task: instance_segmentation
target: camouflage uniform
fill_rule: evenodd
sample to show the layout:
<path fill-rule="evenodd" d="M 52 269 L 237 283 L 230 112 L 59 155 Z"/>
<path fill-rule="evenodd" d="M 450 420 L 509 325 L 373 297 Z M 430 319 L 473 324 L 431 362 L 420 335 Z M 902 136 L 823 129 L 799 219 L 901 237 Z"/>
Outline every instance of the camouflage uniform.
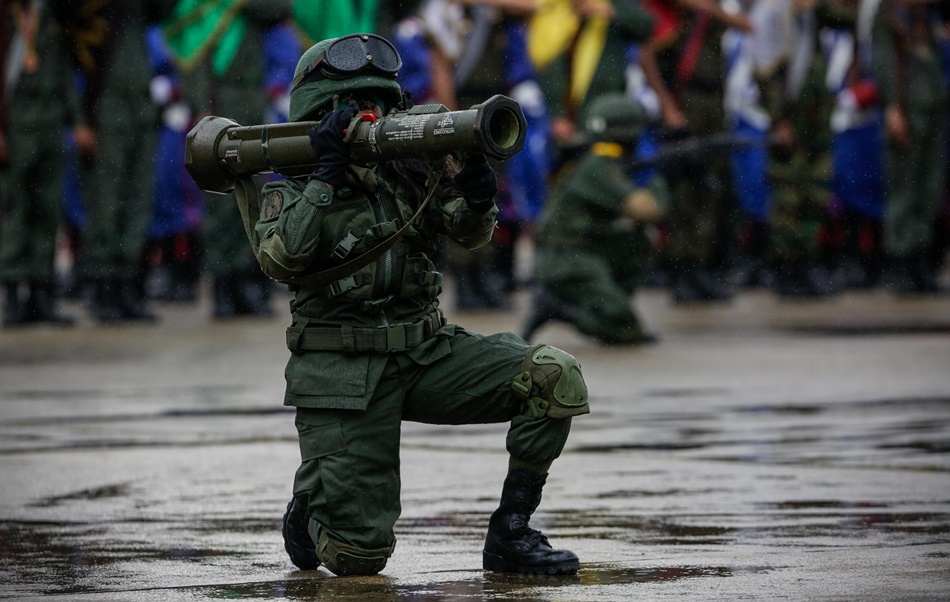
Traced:
<path fill-rule="evenodd" d="M 800 87 L 792 98 L 788 96 L 785 70 L 787 65 L 767 78 L 759 77 L 765 106 L 772 117 L 772 124 L 788 123 L 794 132 L 794 140 L 790 145 L 773 147 L 771 151 L 768 172 L 772 194 L 770 229 L 770 259 L 775 264 L 776 290 L 781 297 L 824 296 L 835 293 L 835 287 L 824 267 L 819 264 L 819 231 L 823 224 L 831 198 L 832 158 L 831 152 L 832 134 L 830 120 L 835 98 L 824 83 L 827 65 L 816 31 L 814 39 L 806 41 L 814 46 L 812 58 Z M 819 3 L 814 12 L 816 27 L 852 28 L 856 17 L 853 9 L 826 0 Z"/>

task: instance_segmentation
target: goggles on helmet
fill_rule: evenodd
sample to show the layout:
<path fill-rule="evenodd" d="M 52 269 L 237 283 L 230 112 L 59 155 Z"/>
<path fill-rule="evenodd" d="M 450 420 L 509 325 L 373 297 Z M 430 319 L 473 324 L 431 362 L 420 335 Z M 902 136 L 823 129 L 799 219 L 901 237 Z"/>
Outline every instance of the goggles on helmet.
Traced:
<path fill-rule="evenodd" d="M 293 81 L 292 90 L 308 82 L 326 79 L 341 80 L 363 72 L 374 71 L 382 75 L 394 78 L 403 64 L 396 48 L 387 40 L 375 34 L 352 34 L 337 39 L 314 59 Z"/>

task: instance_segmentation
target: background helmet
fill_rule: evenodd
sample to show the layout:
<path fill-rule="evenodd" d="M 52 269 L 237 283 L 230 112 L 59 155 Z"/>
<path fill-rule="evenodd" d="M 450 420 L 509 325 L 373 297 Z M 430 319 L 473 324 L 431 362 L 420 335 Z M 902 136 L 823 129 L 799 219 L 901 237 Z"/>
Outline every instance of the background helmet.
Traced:
<path fill-rule="evenodd" d="M 296 67 L 290 96 L 289 121 L 300 121 L 318 118 L 321 111 L 332 110 L 332 103 L 335 97 L 343 98 L 357 91 L 369 91 L 387 104 L 387 110 L 402 101 L 402 89 L 395 79 L 402 64 L 401 58 L 393 45 L 382 37 L 372 34 L 353 34 L 319 42 L 306 51 L 301 57 Z"/>
<path fill-rule="evenodd" d="M 640 137 L 647 119 L 646 112 L 640 103 L 620 93 L 607 93 L 596 98 L 589 104 L 585 114 L 582 126 L 586 138 L 592 142 L 610 142 L 622 144 L 635 144 Z"/>

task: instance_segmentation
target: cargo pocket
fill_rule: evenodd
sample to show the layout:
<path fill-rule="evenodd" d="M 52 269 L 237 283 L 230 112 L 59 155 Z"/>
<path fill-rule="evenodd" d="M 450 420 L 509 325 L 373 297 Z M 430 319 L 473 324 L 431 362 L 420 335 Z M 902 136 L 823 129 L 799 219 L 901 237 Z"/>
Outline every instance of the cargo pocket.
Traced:
<path fill-rule="evenodd" d="M 297 421 L 298 439 L 301 457 L 301 464 L 296 473 L 294 483 L 294 496 L 309 495 L 313 491 L 320 488 L 321 478 L 321 463 L 319 459 L 342 453 L 345 449 L 341 425 L 337 423 L 326 425 L 312 426 Z"/>
<path fill-rule="evenodd" d="M 307 408 L 365 410 L 384 366 L 383 362 L 371 362 L 370 354 L 347 354 L 331 352 L 306 352 L 291 355 L 285 371 L 287 386 L 284 405 Z"/>
<path fill-rule="evenodd" d="M 340 424 L 332 424 L 316 427 L 306 427 L 298 429 L 298 436 L 302 462 L 306 462 L 343 451 L 345 448 L 342 431 Z"/>

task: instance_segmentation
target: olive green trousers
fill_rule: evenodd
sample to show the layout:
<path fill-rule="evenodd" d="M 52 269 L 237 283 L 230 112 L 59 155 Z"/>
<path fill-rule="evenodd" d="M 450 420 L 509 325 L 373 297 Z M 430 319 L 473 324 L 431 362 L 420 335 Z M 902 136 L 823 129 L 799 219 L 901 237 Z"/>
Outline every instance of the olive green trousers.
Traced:
<path fill-rule="evenodd" d="M 522 413 L 522 402 L 511 390 L 512 381 L 521 371 L 522 362 L 531 345 L 511 333 L 484 336 L 459 330 L 448 341 L 452 352 L 424 366 L 404 353 L 388 353 L 382 375 L 365 410 L 298 408 L 296 418 L 302 461 L 295 477 L 294 496 L 307 501 L 311 519 L 311 534 L 317 538 L 322 536 L 369 551 L 392 547 L 395 542 L 393 527 L 400 514 L 400 438 L 402 421 L 452 425 L 510 422 L 506 447 L 513 461 L 544 470 L 562 451 L 570 429 L 571 419 L 533 418 Z"/>

